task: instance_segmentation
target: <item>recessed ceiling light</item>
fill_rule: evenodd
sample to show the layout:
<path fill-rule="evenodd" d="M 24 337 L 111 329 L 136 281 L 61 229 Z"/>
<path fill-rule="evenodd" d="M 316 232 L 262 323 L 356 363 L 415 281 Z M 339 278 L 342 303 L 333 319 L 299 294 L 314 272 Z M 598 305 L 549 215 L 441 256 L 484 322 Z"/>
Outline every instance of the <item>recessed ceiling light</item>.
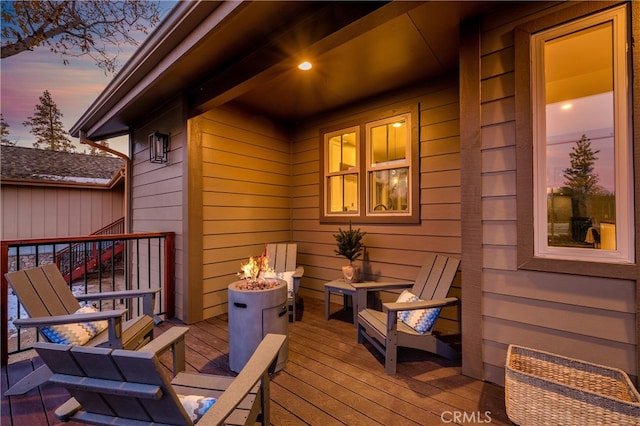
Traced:
<path fill-rule="evenodd" d="M 312 68 L 312 64 L 310 62 L 306 61 L 303 62 L 298 65 L 298 69 L 306 71 L 311 69 Z"/>
<path fill-rule="evenodd" d="M 561 107 L 562 110 L 566 110 L 571 109 L 573 105 L 570 103 L 566 103 L 568 104 L 563 104 Z"/>

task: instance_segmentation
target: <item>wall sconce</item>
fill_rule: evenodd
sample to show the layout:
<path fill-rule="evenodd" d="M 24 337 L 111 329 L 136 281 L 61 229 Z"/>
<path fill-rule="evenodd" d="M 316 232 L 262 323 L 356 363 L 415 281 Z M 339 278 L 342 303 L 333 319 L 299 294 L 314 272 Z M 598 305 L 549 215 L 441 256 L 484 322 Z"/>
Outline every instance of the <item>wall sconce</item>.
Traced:
<path fill-rule="evenodd" d="M 169 143 L 169 135 L 158 132 L 149 135 L 149 141 L 150 163 L 165 163 L 168 161 Z"/>

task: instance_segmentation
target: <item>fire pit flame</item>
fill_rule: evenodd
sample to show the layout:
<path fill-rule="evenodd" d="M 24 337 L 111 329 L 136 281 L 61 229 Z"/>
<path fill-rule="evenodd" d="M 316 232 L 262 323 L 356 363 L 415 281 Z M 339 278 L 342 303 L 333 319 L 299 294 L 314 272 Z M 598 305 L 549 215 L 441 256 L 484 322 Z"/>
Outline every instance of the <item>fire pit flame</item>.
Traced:
<path fill-rule="evenodd" d="M 250 257 L 246 263 L 241 263 L 241 270 L 237 275 L 246 282 L 242 283 L 238 283 L 235 287 L 239 290 L 249 291 L 256 290 L 268 290 L 276 287 L 280 284 L 276 278 L 274 269 L 269 266 L 269 259 L 265 250 L 258 258 Z"/>

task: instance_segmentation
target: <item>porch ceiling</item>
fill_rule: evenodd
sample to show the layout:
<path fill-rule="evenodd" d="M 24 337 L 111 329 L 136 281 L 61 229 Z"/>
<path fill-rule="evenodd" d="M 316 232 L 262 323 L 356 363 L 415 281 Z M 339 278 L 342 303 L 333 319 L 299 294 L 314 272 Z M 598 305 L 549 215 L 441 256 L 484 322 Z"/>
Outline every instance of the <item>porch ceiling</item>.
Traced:
<path fill-rule="evenodd" d="M 83 130 L 89 138 L 98 139 L 122 134 L 166 102 L 185 95 L 192 116 L 211 108 L 232 101 L 244 107 L 285 123 L 303 119 L 383 93 L 438 77 L 458 68 L 459 24 L 496 6 L 496 2 L 454 1 L 330 2 L 181 2 L 167 19 L 70 131 L 75 137 Z M 303 60 L 312 61 L 313 69 L 307 72 L 298 71 L 297 64 Z"/>
<path fill-rule="evenodd" d="M 384 15 L 389 18 L 382 22 L 378 21 L 375 13 L 362 19 L 361 26 L 369 26 L 366 30 L 327 50 L 317 49 L 313 46 L 302 53 L 294 54 L 275 74 L 265 73 L 258 76 L 258 81 L 234 99 L 238 104 L 279 120 L 286 121 L 299 120 L 371 97 L 439 77 L 458 68 L 459 26 L 462 21 L 492 6 L 489 2 L 470 2 L 464 1 L 444 2 L 438 1 L 424 3 L 406 2 L 403 6 L 405 10 L 390 10 L 394 5 L 388 5 L 386 11 L 378 10 L 377 15 Z M 298 70 L 296 65 L 304 59 L 313 63 L 313 68 L 306 72 Z M 339 38 L 348 36 L 350 29 L 346 28 L 328 38 Z M 214 98 L 209 104 L 216 103 Z"/>

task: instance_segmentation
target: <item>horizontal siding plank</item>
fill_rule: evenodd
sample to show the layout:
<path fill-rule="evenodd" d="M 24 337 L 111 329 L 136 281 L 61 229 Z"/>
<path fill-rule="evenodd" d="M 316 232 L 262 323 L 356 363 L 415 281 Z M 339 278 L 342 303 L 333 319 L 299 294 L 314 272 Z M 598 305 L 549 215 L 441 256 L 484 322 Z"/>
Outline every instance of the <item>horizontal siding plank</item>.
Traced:
<path fill-rule="evenodd" d="M 605 339 L 600 339 L 583 335 L 564 332 L 535 326 L 535 325 L 489 317 L 484 317 L 483 334 L 485 341 L 485 345 L 504 345 L 504 356 L 498 348 L 484 354 L 492 358 L 485 358 L 489 363 L 504 370 L 504 363 L 506 359 L 506 349 L 509 344 L 515 344 L 590 362 L 622 369 L 632 375 L 637 375 L 634 345 L 626 344 Z"/>
<path fill-rule="evenodd" d="M 421 126 L 421 140 L 424 141 L 433 139 L 437 139 L 448 138 L 452 136 L 456 136 L 460 134 L 460 123 L 458 119 L 448 121 L 429 125 Z"/>
<path fill-rule="evenodd" d="M 203 192 L 214 192 L 224 194 L 233 194 L 234 196 L 238 194 L 248 194 L 259 195 L 268 194 L 279 197 L 289 197 L 291 194 L 291 190 L 288 186 L 268 184 L 261 182 L 248 182 L 240 181 L 230 178 L 219 178 L 203 177 Z"/>
<path fill-rule="evenodd" d="M 235 221 L 227 220 L 208 220 L 203 222 L 203 235 L 217 235 L 255 232 L 257 227 L 253 221 L 239 220 Z M 289 232 L 290 221 L 287 219 L 283 219 L 279 220 L 264 220 L 260 221 L 258 228 L 260 232 Z"/>
<path fill-rule="evenodd" d="M 290 205 L 290 199 L 286 197 L 273 196 L 269 194 L 263 194 L 259 195 L 255 194 L 235 194 L 232 198 L 228 194 L 212 192 L 204 192 L 202 198 L 203 207 L 227 207 L 232 208 L 236 207 L 241 208 L 245 208 L 256 207 L 265 208 L 288 209 Z"/>
<path fill-rule="evenodd" d="M 509 72 L 513 72 L 515 67 L 514 64 L 515 51 L 513 46 L 483 56 L 481 59 L 481 78 L 484 79 L 501 75 Z"/>
<path fill-rule="evenodd" d="M 461 196 L 460 187 L 450 187 L 448 188 L 426 188 L 421 190 L 421 203 L 424 204 L 459 203 L 461 200 Z"/>
<path fill-rule="evenodd" d="M 447 171 L 429 172 L 421 173 L 420 178 L 420 188 L 432 188 L 456 186 L 460 186 L 461 180 L 461 170 L 445 170 Z"/>
<path fill-rule="evenodd" d="M 516 150 L 515 146 L 511 146 L 507 147 L 487 150 L 482 151 L 482 173 L 499 172 L 507 170 L 514 171 L 516 170 Z"/>
<path fill-rule="evenodd" d="M 248 207 L 231 207 L 219 206 L 213 207 L 205 206 L 203 209 L 203 214 L 205 218 L 214 218 L 217 220 L 260 220 L 283 219 L 289 218 L 289 209 L 285 208 L 277 209 L 272 208 Z"/>
<path fill-rule="evenodd" d="M 515 120 L 515 97 L 509 97 L 507 98 L 503 98 L 499 100 L 487 102 L 481 105 L 481 124 L 484 126 L 507 122 Z"/>
<path fill-rule="evenodd" d="M 421 206 L 421 220 L 454 219 L 459 220 L 461 217 L 461 205 L 458 203 L 445 203 L 441 204 L 430 204 Z"/>
<path fill-rule="evenodd" d="M 516 195 L 516 175 L 515 171 L 507 171 L 503 172 L 500 172 L 488 174 L 484 174 L 482 177 L 483 196 L 501 196 Z"/>
<path fill-rule="evenodd" d="M 514 80 L 515 76 L 513 72 L 509 72 L 509 73 L 496 76 L 485 80 L 481 82 L 481 102 L 488 102 L 501 99 L 515 95 L 515 82 Z"/>
<path fill-rule="evenodd" d="M 502 294 L 525 299 L 532 299 L 593 308 L 632 314 L 635 310 L 634 298 L 635 290 L 635 284 L 631 281 L 595 277 L 578 276 L 523 270 L 515 272 L 494 270 L 485 270 L 483 274 L 484 279 L 483 290 L 487 292 Z M 607 296 L 603 297 L 604 292 Z"/>
<path fill-rule="evenodd" d="M 425 140 L 420 143 L 420 148 L 421 156 L 424 157 L 435 156 L 447 154 L 458 154 L 460 151 L 460 137 L 457 135 L 453 136 L 437 139 L 433 139 Z"/>
<path fill-rule="evenodd" d="M 517 247 L 513 246 L 499 246 L 483 245 L 483 257 L 482 266 L 485 268 L 504 270 L 517 270 Z"/>
<path fill-rule="evenodd" d="M 516 322 L 563 332 L 598 338 L 631 345 L 635 343 L 635 315 L 626 313 L 573 305 L 531 299 L 527 299 L 492 293 L 485 293 L 483 297 L 484 316 Z"/>
<path fill-rule="evenodd" d="M 284 186 L 288 186 L 289 182 L 289 175 L 277 174 L 272 173 L 267 170 L 256 170 L 246 169 L 243 167 L 223 165 L 209 165 L 204 167 L 203 168 L 203 175 L 211 178 L 234 179 L 240 182 L 262 182 L 268 184 Z"/>
<path fill-rule="evenodd" d="M 482 240 L 483 244 L 492 245 L 498 245 L 517 246 L 517 223 L 514 221 L 483 221 L 482 228 Z"/>
<path fill-rule="evenodd" d="M 511 146 L 515 146 L 515 122 L 512 121 L 483 127 L 481 131 L 482 137 L 482 143 L 483 149 L 500 148 Z"/>
<path fill-rule="evenodd" d="M 505 196 L 503 197 L 495 197 L 483 198 L 482 203 L 482 216 L 483 220 L 517 220 L 516 209 L 516 197 L 512 196 Z"/>

